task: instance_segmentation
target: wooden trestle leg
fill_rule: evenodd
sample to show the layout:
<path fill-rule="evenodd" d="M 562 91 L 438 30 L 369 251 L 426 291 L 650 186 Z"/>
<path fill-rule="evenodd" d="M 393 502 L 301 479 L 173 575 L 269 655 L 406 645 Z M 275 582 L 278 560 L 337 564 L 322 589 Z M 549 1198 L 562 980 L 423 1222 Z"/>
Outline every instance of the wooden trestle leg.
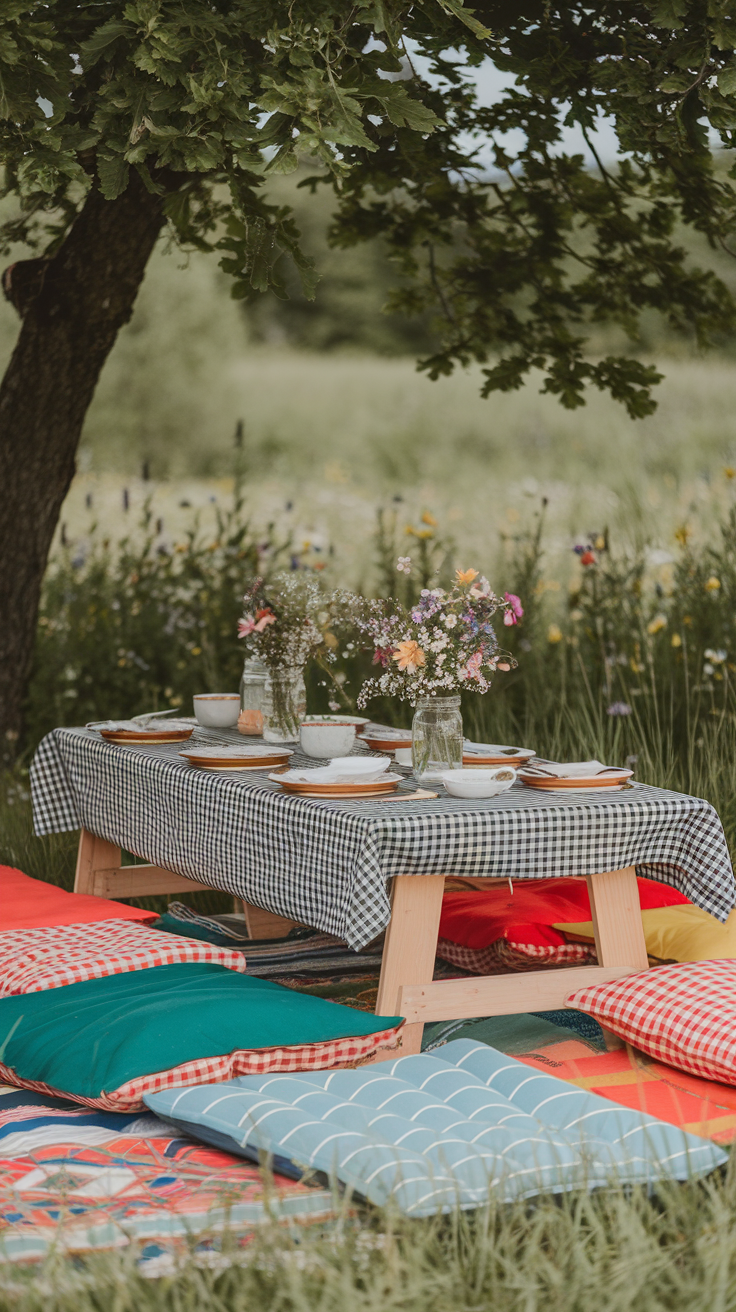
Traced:
<path fill-rule="evenodd" d="M 424 1022 L 557 1009 L 564 1006 L 566 996 L 574 990 L 641 971 L 648 965 L 634 866 L 620 870 L 595 874 L 587 878 L 599 965 L 432 982 L 445 876 L 400 876 L 393 880 L 391 921 L 387 930 L 376 1009 L 378 1015 L 404 1015 L 402 1054 L 420 1052 Z M 379 1055 L 378 1060 L 389 1060 L 392 1053 Z"/>
<path fill-rule="evenodd" d="M 79 846 L 74 888 L 75 892 L 115 899 L 136 898 L 155 895 L 204 891 L 213 892 L 212 886 L 174 873 L 164 868 L 149 864 L 121 866 L 121 847 L 82 828 Z M 243 902 L 248 934 L 253 938 L 283 937 L 296 922 Z"/>

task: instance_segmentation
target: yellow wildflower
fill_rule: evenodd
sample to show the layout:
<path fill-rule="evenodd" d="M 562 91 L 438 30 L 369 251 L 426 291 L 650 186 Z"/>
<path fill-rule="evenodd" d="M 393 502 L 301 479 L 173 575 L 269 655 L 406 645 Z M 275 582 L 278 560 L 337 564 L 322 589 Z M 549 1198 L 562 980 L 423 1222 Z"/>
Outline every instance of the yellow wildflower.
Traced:
<path fill-rule="evenodd" d="M 438 522 L 436 518 L 429 512 L 425 511 L 421 517 L 421 522 L 430 526 L 436 527 Z"/>
<path fill-rule="evenodd" d="M 687 525 L 681 525 L 675 532 L 675 540 L 683 547 L 687 545 L 687 543 L 691 536 L 691 531 Z"/>
<path fill-rule="evenodd" d="M 736 468 L 729 466 L 723 468 L 723 473 L 726 479 L 731 480 L 736 476 Z"/>
<path fill-rule="evenodd" d="M 549 642 L 554 644 L 560 642 L 563 636 L 561 629 L 556 623 L 551 623 L 549 626 L 547 636 Z"/>
<path fill-rule="evenodd" d="M 393 660 L 397 662 L 400 670 L 406 670 L 411 674 L 425 664 L 425 655 L 423 649 L 413 639 L 400 642 L 393 656 Z"/>
<path fill-rule="evenodd" d="M 479 571 L 472 568 L 464 571 L 460 570 L 456 570 L 456 578 L 457 584 L 461 586 L 472 583 L 475 578 L 478 577 Z"/>
<path fill-rule="evenodd" d="M 599 534 L 595 541 L 594 545 L 596 550 L 603 550 L 606 545 L 605 537 Z"/>
<path fill-rule="evenodd" d="M 719 590 L 721 586 L 720 580 L 715 575 L 711 575 L 706 581 L 704 586 L 706 591 L 710 592 L 714 592 Z"/>
<path fill-rule="evenodd" d="M 653 618 L 647 626 L 647 630 L 650 635 L 654 635 L 661 631 L 667 625 L 667 618 L 663 614 L 659 614 Z"/>
<path fill-rule="evenodd" d="M 680 648 L 682 645 L 682 639 L 679 633 L 673 633 L 671 640 L 671 646 L 674 648 Z"/>

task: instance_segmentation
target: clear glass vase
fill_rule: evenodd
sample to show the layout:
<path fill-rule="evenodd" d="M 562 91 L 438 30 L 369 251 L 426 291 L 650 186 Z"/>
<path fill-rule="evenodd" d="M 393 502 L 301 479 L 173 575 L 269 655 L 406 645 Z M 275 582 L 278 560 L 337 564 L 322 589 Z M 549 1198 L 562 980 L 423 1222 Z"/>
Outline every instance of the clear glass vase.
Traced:
<path fill-rule="evenodd" d="M 300 723 L 306 713 L 306 690 L 304 678 L 304 670 L 302 666 L 285 666 L 277 669 L 268 669 L 265 681 L 263 719 L 263 735 L 264 741 L 273 743 L 290 742 L 298 740 Z"/>
<path fill-rule="evenodd" d="M 412 757 L 414 777 L 418 780 L 439 780 L 444 772 L 462 768 L 463 744 L 463 730 L 460 695 L 419 698 L 417 703 L 412 726 Z"/>
<path fill-rule="evenodd" d="M 261 735 L 263 731 L 263 717 L 265 702 L 265 688 L 268 671 L 264 663 L 257 658 L 249 657 L 245 661 L 240 684 L 240 701 L 241 709 L 237 728 L 244 735 Z"/>

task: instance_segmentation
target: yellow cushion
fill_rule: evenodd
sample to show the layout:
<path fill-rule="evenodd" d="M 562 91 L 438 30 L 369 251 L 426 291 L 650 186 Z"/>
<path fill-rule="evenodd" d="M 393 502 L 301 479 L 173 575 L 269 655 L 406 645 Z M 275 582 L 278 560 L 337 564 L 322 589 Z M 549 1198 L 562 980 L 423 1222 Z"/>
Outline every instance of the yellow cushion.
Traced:
<path fill-rule="evenodd" d="M 665 960 L 681 962 L 729 958 L 736 959 L 736 909 L 730 913 L 726 922 L 722 924 L 709 913 L 695 906 L 683 904 L 641 912 L 647 951 L 650 956 Z M 592 921 L 567 924 L 559 923 L 553 927 L 564 933 L 593 939 Z"/>

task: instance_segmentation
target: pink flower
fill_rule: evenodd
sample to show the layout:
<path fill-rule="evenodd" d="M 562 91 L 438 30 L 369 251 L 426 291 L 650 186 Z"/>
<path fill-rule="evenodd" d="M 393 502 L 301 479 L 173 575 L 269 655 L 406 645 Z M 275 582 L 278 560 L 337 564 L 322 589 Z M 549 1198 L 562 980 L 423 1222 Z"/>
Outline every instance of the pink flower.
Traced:
<path fill-rule="evenodd" d="M 260 633 L 264 631 L 267 626 L 276 622 L 276 615 L 270 610 L 266 608 L 256 611 L 256 620 L 253 624 L 253 631 Z"/>
<path fill-rule="evenodd" d="M 469 659 L 466 664 L 466 678 L 478 680 L 481 678 L 480 668 L 482 664 L 482 652 L 476 651 Z"/>
<path fill-rule="evenodd" d="M 255 619 L 251 616 L 246 616 L 238 621 L 238 638 L 240 639 L 245 637 L 252 633 L 255 628 Z"/>
<path fill-rule="evenodd" d="M 523 616 L 524 610 L 519 597 L 515 594 L 505 592 L 504 597 L 510 608 L 504 615 L 504 626 L 515 626 Z"/>
<path fill-rule="evenodd" d="M 393 648 L 389 646 L 387 647 L 376 647 L 372 662 L 374 665 L 379 664 L 385 669 L 390 663 L 393 653 Z"/>

